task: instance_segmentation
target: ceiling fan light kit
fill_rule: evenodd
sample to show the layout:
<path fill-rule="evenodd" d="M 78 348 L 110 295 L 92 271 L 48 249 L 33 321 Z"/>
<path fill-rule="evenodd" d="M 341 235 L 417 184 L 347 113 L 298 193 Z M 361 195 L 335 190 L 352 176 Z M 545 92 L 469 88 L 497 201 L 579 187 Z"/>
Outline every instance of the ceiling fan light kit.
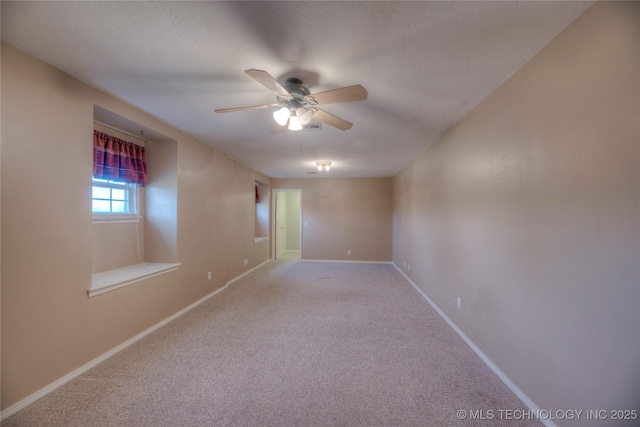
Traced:
<path fill-rule="evenodd" d="M 283 88 L 273 77 L 263 70 L 250 69 L 244 72 L 275 94 L 277 103 L 252 106 L 221 109 L 216 109 L 215 113 L 222 113 L 279 107 L 273 114 L 274 119 L 278 125 L 273 133 L 280 133 L 285 127 L 291 130 L 300 130 L 311 122 L 312 118 L 341 130 L 351 129 L 352 124 L 340 118 L 318 108 L 315 106 L 325 104 L 366 100 L 368 96 L 366 89 L 360 85 L 356 85 L 313 94 L 308 89 L 302 85 L 302 80 L 295 78 L 288 78 Z"/>
<path fill-rule="evenodd" d="M 284 126 L 286 125 L 288 120 L 289 120 L 290 115 L 290 111 L 287 107 L 283 107 L 273 112 L 273 116 L 275 120 L 279 125 Z"/>
<path fill-rule="evenodd" d="M 301 125 L 304 126 L 310 123 L 313 117 L 313 112 L 303 107 L 301 107 L 296 110 L 296 115 Z"/>
<path fill-rule="evenodd" d="M 288 129 L 294 131 L 302 130 L 303 127 L 299 120 L 299 119 L 294 112 L 289 119 L 289 124 Z"/>

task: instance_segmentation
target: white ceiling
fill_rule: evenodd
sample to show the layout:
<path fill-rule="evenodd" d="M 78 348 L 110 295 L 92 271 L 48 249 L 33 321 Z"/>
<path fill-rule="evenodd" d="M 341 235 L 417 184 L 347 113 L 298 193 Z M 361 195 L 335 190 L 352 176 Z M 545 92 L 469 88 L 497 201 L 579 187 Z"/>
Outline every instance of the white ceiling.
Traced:
<path fill-rule="evenodd" d="M 95 87 L 113 95 L 190 134 L 243 163 L 271 177 L 392 177 L 496 88 L 589 6 L 592 1 L 443 1 L 354 1 L 198 2 L 26 1 L 1 1 L 2 40 Z M 323 109 L 354 124 L 350 130 L 340 131 L 325 124 L 322 131 L 271 133 L 274 123 L 269 109 L 216 114 L 214 109 L 276 102 L 275 95 L 242 72 L 249 68 L 263 69 L 283 84 L 287 77 L 299 77 L 312 93 L 357 84 L 363 85 L 370 93 L 367 101 L 326 105 Z M 318 159 L 333 161 L 332 171 L 310 176 Z"/>

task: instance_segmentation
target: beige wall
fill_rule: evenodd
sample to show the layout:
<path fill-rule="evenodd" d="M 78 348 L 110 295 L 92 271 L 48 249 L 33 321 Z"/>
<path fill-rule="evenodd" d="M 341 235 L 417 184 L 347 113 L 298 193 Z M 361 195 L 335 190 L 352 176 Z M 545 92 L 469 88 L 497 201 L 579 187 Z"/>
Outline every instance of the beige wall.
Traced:
<path fill-rule="evenodd" d="M 392 216 L 391 197 L 391 178 L 367 178 L 351 179 L 329 178 L 309 178 L 307 179 L 272 179 L 272 189 L 302 189 L 302 258 L 310 260 L 387 261 L 391 261 L 391 220 Z M 346 254 L 350 249 L 351 255 Z"/>
<path fill-rule="evenodd" d="M 2 44 L 2 177 L 1 339 L 2 409 L 7 408 L 224 285 L 228 281 L 268 259 L 268 244 L 254 245 L 254 180 L 270 184 L 270 179 L 236 163 L 222 154 L 138 110 L 86 85 L 7 45 Z M 180 270 L 91 298 L 86 293 L 91 281 L 93 244 L 90 201 L 93 118 L 94 104 L 167 136 L 171 141 L 148 144 L 149 161 L 165 163 L 164 171 L 153 177 L 155 194 L 147 190 L 147 198 L 167 202 L 153 208 L 159 227 L 145 222 L 146 257 L 153 261 L 177 261 L 182 263 Z M 148 204 L 147 217 L 153 216 Z M 207 280 L 209 270 L 213 277 Z"/>
<path fill-rule="evenodd" d="M 150 141 L 146 142 L 146 153 L 148 180 L 148 184 L 144 189 L 144 216 L 143 220 L 144 238 L 144 251 L 143 255 L 146 262 L 174 262 L 178 261 L 177 248 L 177 235 L 178 213 L 177 200 L 178 196 L 177 189 L 178 176 L 177 141 L 168 139 Z"/>
<path fill-rule="evenodd" d="M 604 3 L 594 5 L 452 129 L 411 163 L 394 180 L 393 260 L 445 313 L 540 409 L 637 409 L 640 398 L 640 253 L 639 168 L 640 3 Z M 456 308 L 456 298 L 461 296 L 461 309 Z M 558 420 L 557 425 L 572 424 Z"/>

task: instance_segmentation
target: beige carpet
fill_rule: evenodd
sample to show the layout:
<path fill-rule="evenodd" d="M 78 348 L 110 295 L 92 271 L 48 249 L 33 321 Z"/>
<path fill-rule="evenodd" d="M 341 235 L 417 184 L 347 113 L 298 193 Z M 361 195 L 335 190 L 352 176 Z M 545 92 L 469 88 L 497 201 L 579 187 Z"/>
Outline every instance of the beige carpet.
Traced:
<path fill-rule="evenodd" d="M 391 264 L 326 263 L 276 260 L 251 273 L 196 308 L 6 420 L 1 426 L 414 426 L 541 425 L 536 422 L 459 420 L 456 411 L 526 410 L 523 404 L 454 332 Z"/>

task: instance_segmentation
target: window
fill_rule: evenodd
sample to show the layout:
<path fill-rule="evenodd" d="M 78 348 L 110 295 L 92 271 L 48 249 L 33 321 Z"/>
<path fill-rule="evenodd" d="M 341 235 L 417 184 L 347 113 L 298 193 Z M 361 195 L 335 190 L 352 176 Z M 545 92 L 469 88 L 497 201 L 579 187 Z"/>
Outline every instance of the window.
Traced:
<path fill-rule="evenodd" d="M 92 178 L 92 209 L 94 222 L 99 222 L 106 221 L 110 222 L 139 220 L 138 210 L 137 205 L 138 185 L 121 181 L 104 179 Z"/>

